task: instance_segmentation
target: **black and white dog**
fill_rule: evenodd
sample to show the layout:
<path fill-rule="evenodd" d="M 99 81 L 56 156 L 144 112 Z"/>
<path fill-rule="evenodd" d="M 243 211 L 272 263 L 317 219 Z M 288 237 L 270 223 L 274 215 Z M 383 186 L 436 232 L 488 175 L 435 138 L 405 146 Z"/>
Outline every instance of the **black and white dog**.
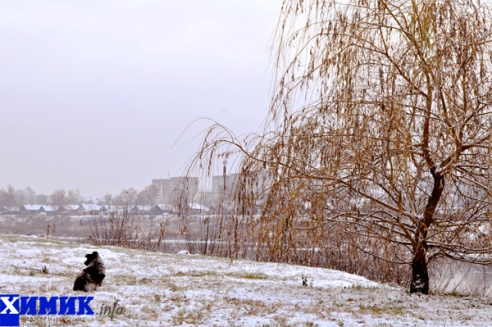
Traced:
<path fill-rule="evenodd" d="M 105 277 L 105 267 L 103 262 L 97 251 L 95 251 L 91 254 L 86 254 L 87 259 L 84 263 L 87 267 L 77 277 L 73 289 L 75 291 L 83 291 L 87 292 L 95 290 L 97 287 L 102 285 L 102 282 Z"/>

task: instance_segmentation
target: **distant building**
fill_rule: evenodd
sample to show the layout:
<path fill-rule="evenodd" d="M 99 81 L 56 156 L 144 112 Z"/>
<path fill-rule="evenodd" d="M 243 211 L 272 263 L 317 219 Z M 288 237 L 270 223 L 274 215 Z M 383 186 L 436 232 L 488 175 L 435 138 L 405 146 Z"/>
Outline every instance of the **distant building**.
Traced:
<path fill-rule="evenodd" d="M 60 207 L 59 211 L 63 213 L 71 213 L 75 212 L 79 209 L 80 205 L 72 204 L 74 205 L 64 205 L 61 207 Z"/>
<path fill-rule="evenodd" d="M 152 179 L 152 185 L 156 187 L 157 191 L 157 199 L 158 203 L 165 204 L 170 204 L 175 205 L 179 202 L 182 195 L 188 199 L 188 202 L 192 201 L 198 190 L 198 177 L 172 177 L 167 179 Z"/>
<path fill-rule="evenodd" d="M 173 208 L 173 206 L 169 204 L 157 204 L 150 210 L 150 214 L 155 215 L 160 215 L 166 213 L 168 214 L 175 213 L 175 208 Z"/>
<path fill-rule="evenodd" d="M 132 208 L 131 212 L 134 214 L 139 214 L 143 215 L 145 214 L 149 214 L 153 207 L 154 206 L 148 205 L 136 205 Z"/>
<path fill-rule="evenodd" d="M 104 207 L 104 211 L 110 214 L 123 214 L 128 213 L 129 209 L 130 208 L 126 205 L 111 205 L 107 207 Z"/>
<path fill-rule="evenodd" d="M 99 215 L 103 207 L 100 206 L 96 204 L 80 204 L 77 210 L 78 215 L 79 214 L 86 215 Z"/>
<path fill-rule="evenodd" d="M 41 205 L 25 204 L 20 207 L 20 213 L 23 214 L 47 213 L 53 213 L 57 211 L 58 207 L 53 206 L 49 205 Z"/>
<path fill-rule="evenodd" d="M 212 194 L 218 199 L 225 200 L 229 200 L 233 195 L 237 177 L 238 177 L 238 174 L 231 174 L 226 176 L 222 175 L 212 176 Z"/>
<path fill-rule="evenodd" d="M 198 203 L 190 203 L 188 207 L 189 213 L 209 213 L 210 211 L 211 210 L 207 207 Z"/>

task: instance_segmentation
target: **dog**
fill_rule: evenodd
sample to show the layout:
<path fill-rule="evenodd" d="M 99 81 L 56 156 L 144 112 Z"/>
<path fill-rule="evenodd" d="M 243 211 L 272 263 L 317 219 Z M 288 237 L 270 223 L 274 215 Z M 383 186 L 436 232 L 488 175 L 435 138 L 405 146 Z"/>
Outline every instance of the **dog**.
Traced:
<path fill-rule="evenodd" d="M 95 290 L 97 287 L 102 285 L 102 282 L 105 277 L 105 267 L 103 262 L 97 251 L 95 251 L 91 254 L 86 254 L 86 260 L 84 263 L 87 267 L 78 275 L 75 281 L 73 289 L 75 291 L 82 291 L 89 292 Z"/>

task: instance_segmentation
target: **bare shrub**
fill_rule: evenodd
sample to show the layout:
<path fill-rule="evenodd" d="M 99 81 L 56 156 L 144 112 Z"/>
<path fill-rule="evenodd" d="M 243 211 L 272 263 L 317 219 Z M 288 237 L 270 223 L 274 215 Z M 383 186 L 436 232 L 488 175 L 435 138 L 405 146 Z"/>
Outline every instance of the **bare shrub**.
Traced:
<path fill-rule="evenodd" d="M 185 243 L 187 250 L 191 253 L 196 253 L 206 255 L 212 255 L 220 253 L 221 239 L 222 230 L 226 217 L 218 215 L 191 215 L 187 216 L 179 215 L 179 233 L 182 237 Z"/>
<path fill-rule="evenodd" d="M 163 241 L 165 240 L 167 228 L 167 220 L 160 222 L 158 227 L 143 224 L 134 215 L 130 215 L 126 209 L 123 213 L 119 214 L 115 213 L 111 213 L 108 217 L 100 216 L 83 223 L 87 233 L 89 241 L 94 244 L 107 245 L 112 245 L 131 248 L 150 250 L 159 250 L 164 245 Z"/>

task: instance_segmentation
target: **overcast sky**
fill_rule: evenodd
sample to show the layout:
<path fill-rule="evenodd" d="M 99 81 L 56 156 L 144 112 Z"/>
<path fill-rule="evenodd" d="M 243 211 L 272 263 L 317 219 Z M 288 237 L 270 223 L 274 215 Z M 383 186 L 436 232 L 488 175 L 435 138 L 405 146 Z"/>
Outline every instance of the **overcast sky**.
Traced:
<path fill-rule="evenodd" d="M 119 193 L 123 188 L 134 187 L 138 190 L 151 183 L 151 179 L 182 175 L 184 166 L 197 149 L 200 139 L 193 138 L 208 125 L 203 122 L 193 125 L 180 137 L 185 128 L 199 117 L 211 118 L 231 128 L 239 134 L 257 131 L 266 116 L 269 104 L 272 72 L 270 65 L 269 43 L 278 17 L 280 0 L 91 0 L 78 1 L 16 0 L 1 2 L 0 11 L 0 189 L 10 184 L 18 188 L 30 187 L 38 193 L 50 194 L 56 189 L 80 189 L 83 196 L 97 196 L 107 193 Z"/>

